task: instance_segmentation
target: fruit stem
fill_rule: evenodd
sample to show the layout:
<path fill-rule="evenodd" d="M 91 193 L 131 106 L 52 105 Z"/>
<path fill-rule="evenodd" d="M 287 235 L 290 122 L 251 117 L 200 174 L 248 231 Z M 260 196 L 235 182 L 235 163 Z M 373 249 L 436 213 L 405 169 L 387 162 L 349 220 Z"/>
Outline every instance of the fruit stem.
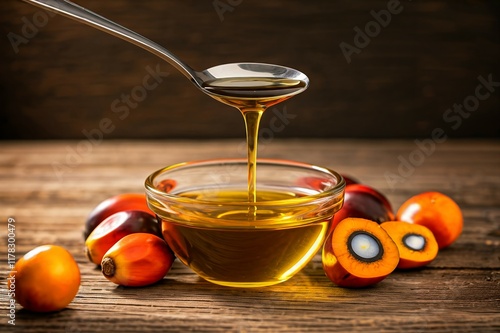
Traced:
<path fill-rule="evenodd" d="M 102 260 L 101 264 L 102 272 L 105 276 L 110 277 L 114 276 L 115 272 L 115 264 L 112 258 L 108 257 L 106 257 Z"/>

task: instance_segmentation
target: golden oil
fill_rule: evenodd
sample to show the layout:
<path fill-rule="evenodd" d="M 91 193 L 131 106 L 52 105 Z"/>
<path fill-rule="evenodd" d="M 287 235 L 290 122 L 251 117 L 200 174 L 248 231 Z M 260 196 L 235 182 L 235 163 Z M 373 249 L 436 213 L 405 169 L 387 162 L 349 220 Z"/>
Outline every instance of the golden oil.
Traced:
<path fill-rule="evenodd" d="M 256 190 L 257 203 L 269 203 L 268 207 L 261 205 L 251 210 L 236 208 L 238 202 L 247 202 L 248 194 L 247 189 L 235 190 L 223 190 L 199 191 L 177 194 L 180 197 L 219 203 L 221 209 L 186 211 L 186 216 L 180 211 L 170 219 L 164 215 L 162 219 L 162 228 L 164 237 L 180 261 L 194 270 L 199 275 L 210 282 L 233 287 L 254 287 L 267 286 L 285 281 L 305 266 L 321 247 L 330 225 L 330 220 L 318 215 L 319 207 L 313 207 L 309 204 L 300 205 L 296 202 L 304 195 L 290 191 Z"/>

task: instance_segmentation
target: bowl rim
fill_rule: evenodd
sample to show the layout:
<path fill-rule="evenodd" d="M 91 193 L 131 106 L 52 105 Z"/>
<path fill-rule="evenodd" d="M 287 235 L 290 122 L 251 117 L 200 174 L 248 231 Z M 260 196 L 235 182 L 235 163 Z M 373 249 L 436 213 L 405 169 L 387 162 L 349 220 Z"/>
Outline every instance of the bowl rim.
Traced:
<path fill-rule="evenodd" d="M 263 207 L 286 204 L 291 205 L 304 203 L 308 203 L 328 197 L 337 197 L 344 191 L 346 184 L 342 175 L 332 169 L 312 164 L 296 161 L 284 159 L 277 159 L 263 158 L 257 160 L 257 169 L 259 164 L 288 166 L 311 169 L 333 176 L 338 180 L 337 184 L 328 190 L 314 194 L 306 195 L 302 197 L 282 199 L 283 200 L 275 200 L 251 202 L 247 201 L 225 201 L 224 204 L 228 205 L 246 207 L 250 206 Z M 144 185 L 148 196 L 152 194 L 156 197 L 174 200 L 179 203 L 190 204 L 219 205 L 220 202 L 212 200 L 195 199 L 179 196 L 175 194 L 168 193 L 158 189 L 154 185 L 154 179 L 160 175 L 166 172 L 188 166 L 198 166 L 220 164 L 248 164 L 247 158 L 215 158 L 211 159 L 197 160 L 173 164 L 157 170 L 150 174 L 145 180 Z"/>

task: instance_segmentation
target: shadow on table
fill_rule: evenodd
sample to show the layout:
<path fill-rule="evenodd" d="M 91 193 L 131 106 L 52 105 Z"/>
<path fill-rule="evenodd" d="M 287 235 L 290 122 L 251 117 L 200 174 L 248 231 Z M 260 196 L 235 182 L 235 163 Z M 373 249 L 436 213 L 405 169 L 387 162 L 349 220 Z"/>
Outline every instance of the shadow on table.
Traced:
<path fill-rule="evenodd" d="M 112 292 L 117 296 L 132 299 L 143 299 L 146 292 L 149 299 L 182 299 L 188 301 L 196 299 L 207 300 L 229 304 L 234 303 L 243 303 L 249 306 L 257 306 L 262 303 L 283 302 L 288 302 L 292 301 L 296 303 L 307 302 L 331 302 L 337 300 L 347 300 L 359 298 L 363 291 L 346 289 L 335 286 L 324 274 L 321 267 L 317 267 L 317 264 L 310 263 L 305 269 L 287 281 L 273 286 L 252 288 L 238 288 L 221 286 L 205 281 L 187 268 L 178 265 L 172 274 L 168 274 L 163 280 L 154 285 L 141 288 L 116 287 Z"/>

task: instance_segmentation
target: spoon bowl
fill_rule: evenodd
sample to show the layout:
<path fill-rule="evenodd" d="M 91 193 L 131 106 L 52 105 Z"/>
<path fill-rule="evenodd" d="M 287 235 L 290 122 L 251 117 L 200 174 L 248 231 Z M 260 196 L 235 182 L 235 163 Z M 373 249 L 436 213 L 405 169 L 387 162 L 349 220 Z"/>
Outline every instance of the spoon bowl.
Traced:
<path fill-rule="evenodd" d="M 278 65 L 247 62 L 218 65 L 202 71 L 196 71 L 179 59 L 167 49 L 137 33 L 118 24 L 85 8 L 65 0 L 22 0 L 34 5 L 60 14 L 103 31 L 140 47 L 158 56 L 169 63 L 187 77 L 198 89 L 215 98 L 226 97 L 250 98 L 252 94 L 252 99 L 259 98 L 281 98 L 290 97 L 305 90 L 309 84 L 309 78 L 298 70 Z"/>

